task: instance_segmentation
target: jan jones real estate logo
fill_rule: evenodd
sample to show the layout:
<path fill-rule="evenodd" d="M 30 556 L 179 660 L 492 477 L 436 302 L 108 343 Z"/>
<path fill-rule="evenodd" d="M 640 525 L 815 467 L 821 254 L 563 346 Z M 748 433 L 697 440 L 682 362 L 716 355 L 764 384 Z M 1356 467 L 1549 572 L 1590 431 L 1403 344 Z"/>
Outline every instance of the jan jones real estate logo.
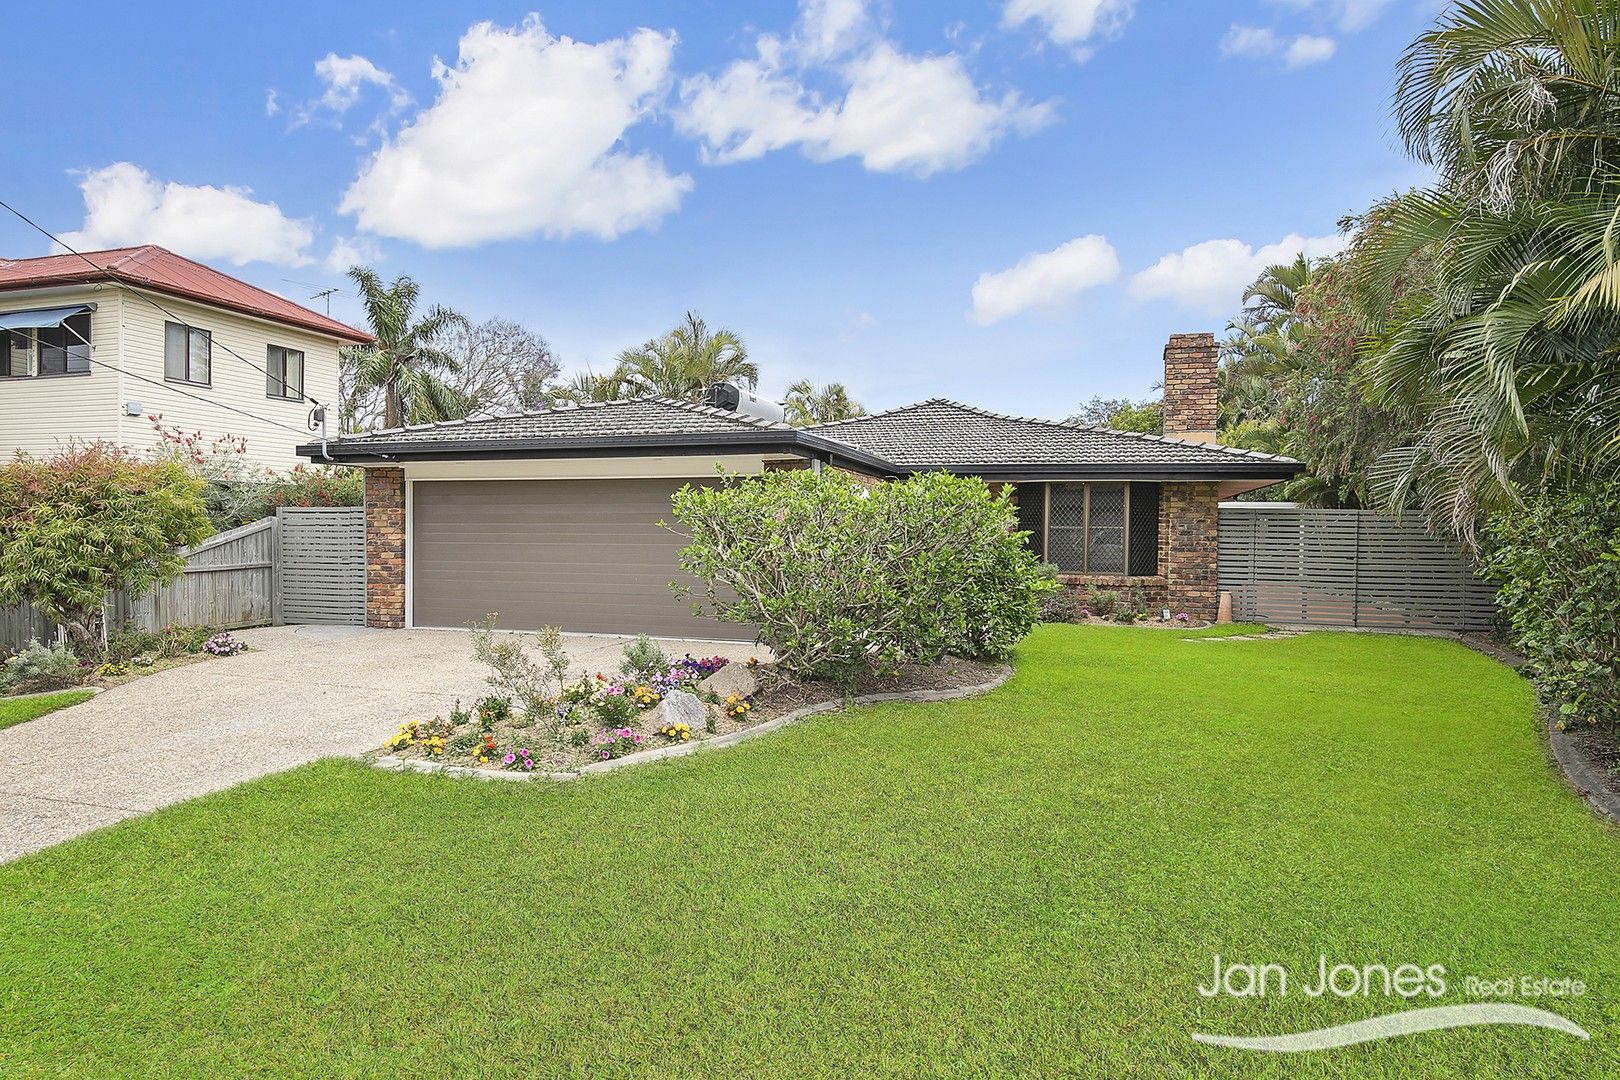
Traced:
<path fill-rule="evenodd" d="M 1446 1029 L 1476 1026 L 1525 1026 L 1549 1029 L 1587 1040 L 1589 1034 L 1576 1024 L 1544 1006 L 1586 994 L 1585 983 L 1573 978 L 1521 975 L 1452 977 L 1443 964 L 1347 963 L 1319 955 L 1314 966 L 1297 970 L 1280 963 L 1230 963 L 1218 954 L 1213 955 L 1210 974 L 1196 984 L 1198 994 L 1206 998 L 1304 997 L 1366 1001 L 1379 999 L 1400 1007 L 1374 1017 L 1306 1031 L 1278 1034 L 1233 1034 L 1193 1033 L 1192 1040 L 1203 1044 L 1267 1052 L 1302 1052 L 1328 1049 Z M 1436 1004 L 1438 1000 L 1457 993 L 1469 1000 L 1460 1004 Z"/>

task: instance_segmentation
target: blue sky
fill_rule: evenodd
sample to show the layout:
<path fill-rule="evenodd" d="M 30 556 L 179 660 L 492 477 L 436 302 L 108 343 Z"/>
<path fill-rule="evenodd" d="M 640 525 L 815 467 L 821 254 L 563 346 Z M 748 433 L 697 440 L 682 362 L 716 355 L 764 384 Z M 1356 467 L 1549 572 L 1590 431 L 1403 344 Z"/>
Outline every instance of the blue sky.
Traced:
<path fill-rule="evenodd" d="M 9 50 L 2 128 L 14 162 L 0 186 L 6 198 L 79 246 L 157 242 L 295 299 L 343 282 L 339 268 L 353 257 L 421 281 L 425 295 L 474 317 L 510 316 L 545 334 L 567 367 L 607 367 L 615 353 L 672 325 L 688 307 L 744 336 L 772 395 L 798 377 L 841 380 L 871 409 L 942 395 L 1021 415 L 1063 416 L 1092 394 L 1144 396 L 1158 377 L 1161 345 L 1170 332 L 1223 328 L 1247 279 L 1269 256 L 1333 250 L 1337 219 L 1426 176 L 1399 152 L 1388 113 L 1395 58 L 1437 11 L 1430 0 L 1256 0 L 1175 4 L 1150 0 L 954 0 L 926 3 L 809 0 L 805 3 L 613 3 L 167 4 L 163 18 L 132 4 L 33 5 L 8 17 L 15 39 L 57 45 Z M 2 220 L 0 254 L 43 255 L 49 244 L 15 220 Z M 353 294 L 337 295 L 332 314 L 358 320 Z"/>

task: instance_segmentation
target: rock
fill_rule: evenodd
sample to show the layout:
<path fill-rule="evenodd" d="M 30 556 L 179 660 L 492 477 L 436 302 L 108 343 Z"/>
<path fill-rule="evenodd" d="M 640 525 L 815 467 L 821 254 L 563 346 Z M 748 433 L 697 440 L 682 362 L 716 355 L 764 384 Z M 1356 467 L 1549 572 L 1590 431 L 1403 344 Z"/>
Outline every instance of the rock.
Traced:
<path fill-rule="evenodd" d="M 656 731 L 667 725 L 685 722 L 694 733 L 703 731 L 706 713 L 704 704 L 697 696 L 689 692 L 676 690 L 668 693 L 649 715 L 651 729 Z"/>
<path fill-rule="evenodd" d="M 726 665 L 702 680 L 699 684 L 699 689 L 717 694 L 722 700 L 733 694 L 746 697 L 755 694 L 758 688 L 758 680 L 752 669 L 745 663 L 734 662 Z"/>

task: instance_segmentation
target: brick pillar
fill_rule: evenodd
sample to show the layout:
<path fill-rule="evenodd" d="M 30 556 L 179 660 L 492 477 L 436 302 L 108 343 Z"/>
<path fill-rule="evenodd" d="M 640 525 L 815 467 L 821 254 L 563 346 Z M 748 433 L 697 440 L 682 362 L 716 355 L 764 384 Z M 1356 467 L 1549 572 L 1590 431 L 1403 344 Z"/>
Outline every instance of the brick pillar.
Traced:
<path fill-rule="evenodd" d="M 1172 334 L 1164 350 L 1163 425 L 1166 436 L 1207 443 L 1216 442 L 1218 379 L 1218 350 L 1213 333 Z"/>
<path fill-rule="evenodd" d="M 366 625 L 379 628 L 402 628 L 405 624 L 405 485 L 403 470 L 397 467 L 365 468 L 364 480 L 367 568 L 366 597 Z"/>
<path fill-rule="evenodd" d="M 1218 598 L 1217 539 L 1219 484 L 1212 482 L 1166 483 L 1161 488 L 1160 553 L 1159 565 L 1166 580 L 1167 605 L 1175 612 L 1185 612 L 1194 618 L 1213 622 L 1217 616 Z"/>

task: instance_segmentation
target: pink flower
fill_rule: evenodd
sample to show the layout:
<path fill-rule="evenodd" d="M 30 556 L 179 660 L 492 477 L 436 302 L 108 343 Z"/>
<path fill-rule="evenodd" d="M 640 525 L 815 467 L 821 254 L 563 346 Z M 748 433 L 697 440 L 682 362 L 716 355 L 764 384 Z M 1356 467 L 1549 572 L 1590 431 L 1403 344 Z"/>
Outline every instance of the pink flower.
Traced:
<path fill-rule="evenodd" d="M 611 752 L 608 750 L 603 750 L 601 755 L 603 759 L 609 759 L 611 756 Z"/>
<path fill-rule="evenodd" d="M 502 761 L 503 765 L 511 765 L 515 763 L 516 759 L 516 755 L 509 753 L 503 757 Z"/>

